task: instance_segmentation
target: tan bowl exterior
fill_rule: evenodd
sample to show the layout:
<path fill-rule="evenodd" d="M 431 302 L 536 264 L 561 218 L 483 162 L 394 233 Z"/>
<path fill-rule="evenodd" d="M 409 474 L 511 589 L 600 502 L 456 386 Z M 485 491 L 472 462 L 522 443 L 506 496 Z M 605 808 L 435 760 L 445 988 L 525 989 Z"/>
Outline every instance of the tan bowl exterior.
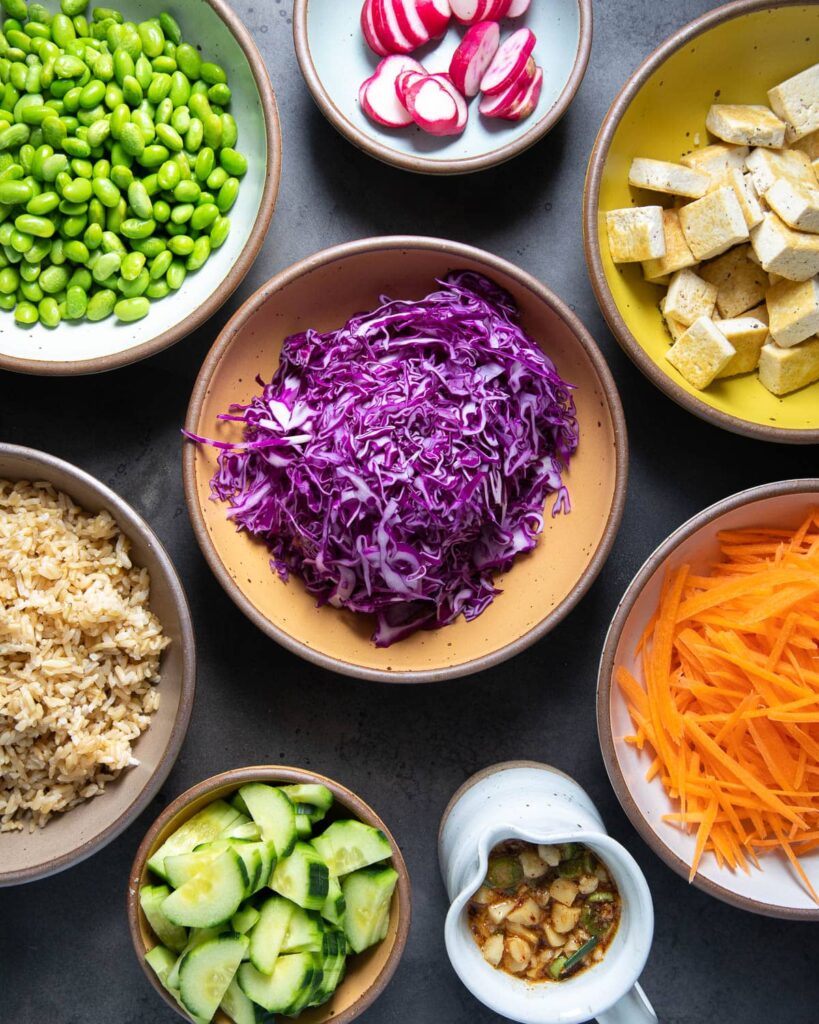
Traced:
<path fill-rule="evenodd" d="M 328 818 L 350 815 L 382 831 L 392 846 L 392 863 L 399 876 L 392 903 L 388 935 L 383 942 L 362 954 L 353 955 L 349 960 L 345 978 L 330 1001 L 321 1007 L 298 1014 L 299 1024 L 322 1024 L 330 1019 L 335 1024 L 347 1024 L 360 1016 L 378 998 L 390 981 L 404 952 L 411 922 L 411 885 L 408 871 L 398 845 L 384 823 L 371 807 L 340 783 L 310 771 L 285 766 L 258 766 L 231 770 L 207 779 L 188 790 L 167 807 L 152 825 L 138 849 L 130 874 L 127 898 L 127 910 L 130 933 L 138 959 L 153 987 L 166 1003 L 185 1020 L 189 1019 L 160 983 L 144 959 L 144 954 L 157 943 L 139 905 L 139 889 L 148 877 L 147 861 L 171 833 L 200 809 L 217 798 L 226 797 L 240 786 L 250 782 L 293 784 L 322 784 L 331 790 L 336 802 Z M 233 1024 L 224 1013 L 217 1012 L 213 1024 Z"/>
<path fill-rule="evenodd" d="M 91 856 L 121 833 L 149 804 L 170 772 L 185 738 L 193 702 L 196 673 L 195 641 L 186 596 L 171 560 L 156 535 L 130 505 L 96 479 L 72 465 L 39 451 L 0 443 L 0 478 L 15 480 L 47 480 L 89 511 L 108 510 L 131 541 L 134 564 L 147 567 L 151 578 L 150 605 L 173 642 L 161 656 L 160 704 L 149 727 L 133 745 L 139 765 L 124 772 L 99 795 L 49 820 L 45 827 L 33 832 L 0 832 L 0 887 L 22 883 L 55 874 Z"/>
<path fill-rule="evenodd" d="M 486 274 L 508 289 L 521 307 L 524 328 L 540 340 L 565 380 L 575 384 L 581 442 L 567 478 L 574 509 L 569 516 L 547 517 L 544 534 L 533 553 L 518 559 L 510 572 L 497 578 L 503 593 L 472 623 L 460 619 L 443 629 L 421 632 L 384 650 L 372 645 L 373 618 L 326 606 L 318 608 L 298 578 L 283 584 L 270 568 L 266 546 L 234 528 L 225 515 L 225 506 L 209 499 L 209 482 L 217 462 L 214 449 L 188 442 L 183 459 L 186 500 L 197 539 L 216 576 L 234 602 L 264 632 L 295 653 L 333 671 L 383 682 L 430 682 L 480 671 L 515 655 L 546 634 L 574 607 L 595 579 L 607 556 L 622 517 L 627 471 L 626 427 L 615 383 L 597 346 L 578 318 L 539 281 L 505 261 L 477 249 L 443 240 L 400 236 L 363 240 L 327 249 L 287 269 L 258 290 L 226 325 L 205 361 L 193 391 L 185 427 L 194 434 L 220 440 L 239 439 L 237 428 L 216 419 L 231 403 L 245 402 L 258 391 L 257 374 L 269 381 L 276 367 L 283 337 L 309 327 L 323 331 L 342 325 L 353 313 L 376 307 L 380 295 L 420 299 L 451 269 L 466 268 Z"/>

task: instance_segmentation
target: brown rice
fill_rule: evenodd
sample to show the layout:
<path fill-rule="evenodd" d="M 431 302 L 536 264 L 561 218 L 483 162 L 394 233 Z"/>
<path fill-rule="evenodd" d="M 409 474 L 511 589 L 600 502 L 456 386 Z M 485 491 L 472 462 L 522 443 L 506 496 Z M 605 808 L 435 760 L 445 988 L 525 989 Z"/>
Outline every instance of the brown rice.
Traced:
<path fill-rule="evenodd" d="M 129 542 L 108 512 L 87 513 L 49 484 L 0 480 L 0 832 L 44 825 L 52 814 L 65 810 L 97 794 L 124 769 L 137 764 L 131 745 L 149 725 L 152 713 L 158 708 L 159 655 L 169 642 L 149 607 L 149 572 L 134 566 L 129 557 Z"/>

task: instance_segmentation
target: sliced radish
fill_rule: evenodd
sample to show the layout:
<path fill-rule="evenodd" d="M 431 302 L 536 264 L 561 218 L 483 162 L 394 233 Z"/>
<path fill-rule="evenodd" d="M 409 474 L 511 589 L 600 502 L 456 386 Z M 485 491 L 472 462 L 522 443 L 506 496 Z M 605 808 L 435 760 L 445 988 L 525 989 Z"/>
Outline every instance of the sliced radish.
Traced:
<path fill-rule="evenodd" d="M 416 81 L 422 78 L 426 77 L 426 72 L 409 69 L 399 73 L 395 81 L 395 85 L 396 93 L 400 102 L 406 107 L 406 93 L 410 86 Z"/>
<path fill-rule="evenodd" d="M 508 109 L 526 92 L 536 76 L 537 68 L 534 58 L 530 57 L 520 75 L 507 89 L 500 93 L 483 97 L 479 106 L 479 111 L 483 116 L 496 117 Z"/>
<path fill-rule="evenodd" d="M 450 94 L 455 101 L 458 111 L 458 121 L 456 127 L 456 132 L 459 133 L 465 129 L 468 121 L 468 106 L 466 100 L 453 81 L 450 75 L 446 73 L 437 73 L 432 76 L 441 83 Z"/>
<path fill-rule="evenodd" d="M 513 32 L 499 47 L 493 60 L 481 81 L 480 88 L 486 94 L 493 95 L 506 89 L 518 77 L 525 66 L 535 46 L 536 38 L 533 32 L 526 27 Z"/>
<path fill-rule="evenodd" d="M 449 70 L 452 80 L 461 93 L 469 98 L 478 94 L 481 80 L 492 61 L 499 45 L 500 29 L 495 21 L 482 21 L 470 27 L 453 55 Z"/>
<path fill-rule="evenodd" d="M 459 112 L 456 100 L 443 83 L 433 76 L 428 76 L 422 80 L 416 82 L 407 90 L 407 105 L 413 120 L 425 131 L 436 136 L 452 135 L 458 133 Z"/>
<path fill-rule="evenodd" d="M 488 9 L 484 15 L 482 20 L 486 20 L 495 21 L 499 20 L 505 16 L 511 0 L 491 0 Z"/>
<path fill-rule="evenodd" d="M 431 38 L 438 38 L 446 32 L 452 16 L 452 11 L 449 0 L 414 0 L 417 12 Z"/>
<path fill-rule="evenodd" d="M 530 116 L 536 108 L 541 92 L 543 81 L 543 70 L 538 67 L 534 79 L 524 94 L 509 108 L 496 116 L 513 121 L 520 121 Z"/>
<path fill-rule="evenodd" d="M 531 0 L 511 0 L 505 15 L 507 17 L 513 18 L 521 16 L 527 12 L 531 4 Z"/>
<path fill-rule="evenodd" d="M 419 14 L 414 0 L 391 0 L 400 30 L 406 38 L 415 43 L 416 48 L 429 42 L 431 36 Z"/>
<path fill-rule="evenodd" d="M 471 24 L 483 19 L 483 12 L 493 5 L 494 0 L 474 0 L 450 0 L 452 12 L 457 21 L 466 25 Z"/>
<path fill-rule="evenodd" d="M 361 26 L 366 42 L 372 51 L 381 56 L 387 56 L 389 51 L 378 35 L 375 25 L 373 14 L 373 0 L 365 0 L 361 13 Z"/>
<path fill-rule="evenodd" d="M 401 32 L 396 13 L 391 0 L 373 0 L 372 13 L 377 36 L 392 54 L 404 54 L 409 53 L 416 48 L 415 44 Z"/>
<path fill-rule="evenodd" d="M 404 55 L 391 55 L 384 58 L 379 64 L 374 74 L 363 83 L 359 91 L 359 100 L 362 107 L 369 117 L 378 123 L 390 127 L 403 127 L 412 123 L 413 118 L 398 97 L 396 89 L 396 80 L 399 74 L 408 70 L 424 72 L 423 67 L 412 58 Z"/>

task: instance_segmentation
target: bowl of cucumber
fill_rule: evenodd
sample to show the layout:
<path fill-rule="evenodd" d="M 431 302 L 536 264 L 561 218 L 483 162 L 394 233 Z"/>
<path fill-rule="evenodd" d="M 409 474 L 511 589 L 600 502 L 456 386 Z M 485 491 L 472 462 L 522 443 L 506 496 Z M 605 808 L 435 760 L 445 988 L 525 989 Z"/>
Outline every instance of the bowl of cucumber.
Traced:
<path fill-rule="evenodd" d="M 171 803 L 150 827 L 135 857 L 129 881 L 127 908 L 133 946 L 150 982 L 168 1005 L 194 1024 L 253 1024 L 269 1013 L 296 1016 L 305 1024 L 347 1024 L 366 1010 L 387 986 L 404 951 L 410 924 L 410 880 L 401 852 L 381 819 L 366 803 L 339 783 L 307 770 L 277 766 L 259 766 L 231 770 L 200 782 Z"/>

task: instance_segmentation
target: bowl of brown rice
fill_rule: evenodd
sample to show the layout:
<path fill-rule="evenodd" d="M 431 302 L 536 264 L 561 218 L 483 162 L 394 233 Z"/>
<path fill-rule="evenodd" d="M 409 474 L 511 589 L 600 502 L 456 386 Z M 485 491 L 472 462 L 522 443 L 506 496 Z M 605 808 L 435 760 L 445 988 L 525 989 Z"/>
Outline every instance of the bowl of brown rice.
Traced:
<path fill-rule="evenodd" d="M 112 490 L 75 466 L 33 449 L 0 443 L 0 887 L 52 875 L 92 855 L 122 832 L 154 798 L 176 759 L 188 728 L 195 683 L 195 642 L 186 596 L 169 556 L 148 524 Z"/>

